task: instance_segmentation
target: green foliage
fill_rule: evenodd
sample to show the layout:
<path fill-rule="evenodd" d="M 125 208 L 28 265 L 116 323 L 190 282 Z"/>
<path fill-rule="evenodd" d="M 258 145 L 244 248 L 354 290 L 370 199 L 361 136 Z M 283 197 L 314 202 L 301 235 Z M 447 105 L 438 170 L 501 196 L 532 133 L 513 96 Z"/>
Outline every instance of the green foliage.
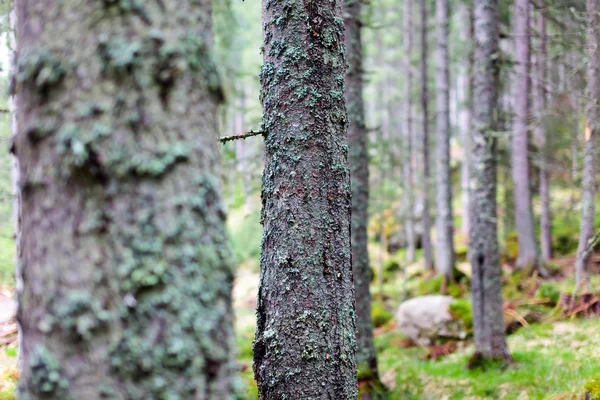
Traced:
<path fill-rule="evenodd" d="M 380 327 L 385 325 L 393 319 L 393 315 L 386 309 L 383 303 L 379 302 L 372 302 L 371 314 L 372 320 L 374 327 Z"/>
<path fill-rule="evenodd" d="M 449 311 L 451 315 L 454 319 L 463 321 L 465 327 L 469 331 L 472 329 L 473 323 L 472 309 L 471 302 L 467 300 L 461 299 L 457 299 L 449 305 Z"/>
<path fill-rule="evenodd" d="M 588 381 L 584 386 L 587 395 L 586 399 L 593 400 L 600 400 L 600 379 L 598 378 L 593 378 Z"/>
<path fill-rule="evenodd" d="M 60 84 L 66 75 L 67 71 L 67 66 L 54 54 L 47 50 L 39 50 L 24 55 L 17 61 L 17 71 L 15 75 L 16 81 L 37 89 L 40 93 L 44 94 L 50 89 Z"/>
<path fill-rule="evenodd" d="M 257 261 L 260 255 L 260 244 L 262 233 L 262 229 L 260 223 L 260 212 L 257 208 L 247 213 L 243 208 L 239 208 L 230 212 L 228 218 L 227 225 L 236 259 L 239 264 L 252 260 L 256 261 L 253 265 L 258 265 Z"/>
<path fill-rule="evenodd" d="M 556 305 L 559 301 L 561 294 L 559 287 L 555 284 L 549 283 L 543 283 L 539 288 L 537 293 L 537 297 L 541 299 L 546 299 L 551 301 L 551 305 Z"/>

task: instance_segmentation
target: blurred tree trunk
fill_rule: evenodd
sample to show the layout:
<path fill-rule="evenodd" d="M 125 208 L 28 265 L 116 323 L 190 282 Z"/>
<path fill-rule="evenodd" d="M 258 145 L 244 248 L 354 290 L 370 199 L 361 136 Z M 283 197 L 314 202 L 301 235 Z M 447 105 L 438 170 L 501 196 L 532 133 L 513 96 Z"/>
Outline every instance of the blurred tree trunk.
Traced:
<path fill-rule="evenodd" d="M 238 370 L 235 360 L 231 291 L 234 269 L 224 225 L 225 220 L 216 165 L 217 161 L 217 104 L 222 101 L 222 91 L 210 50 L 213 44 L 210 0 L 145 2 L 135 10 L 114 2 L 98 2 L 73 8 L 58 0 L 30 0 L 16 3 L 18 60 L 15 73 L 15 96 L 18 131 L 13 149 L 19 161 L 22 214 L 19 260 L 23 283 L 20 293 L 18 318 L 22 333 L 20 399 L 125 399 L 176 398 L 233 399 Z"/>
<path fill-rule="evenodd" d="M 515 26 L 515 82 L 514 89 L 515 103 L 514 112 L 515 116 L 514 129 L 512 140 L 512 171 L 515 188 L 514 192 L 515 204 L 515 218 L 519 247 L 519 252 L 517 260 L 517 267 L 530 272 L 538 266 L 538 259 L 531 194 L 529 151 L 530 85 L 530 55 L 529 32 L 529 0 L 515 0 L 514 20 Z"/>
<path fill-rule="evenodd" d="M 356 332 L 354 302 L 354 286 L 351 259 L 351 187 L 346 133 L 347 121 L 344 87 L 346 63 L 344 55 L 344 29 L 342 17 L 342 0 L 319 2 L 277 2 L 263 0 L 264 62 L 260 75 L 262 82 L 263 128 L 266 132 L 265 145 L 265 166 L 262 189 L 262 213 L 263 235 L 257 313 L 257 327 L 254 346 L 254 371 L 261 399 L 307 399 L 312 398 L 357 399 L 356 365 L 355 360 Z"/>
<path fill-rule="evenodd" d="M 497 188 L 496 163 L 497 157 L 497 140 L 494 134 L 497 130 L 498 89 L 499 83 L 499 20 L 497 0 L 474 0 L 475 46 L 474 54 L 475 62 L 474 100 L 474 120 L 471 179 L 471 221 L 469 259 L 472 266 L 473 327 L 475 347 L 473 362 L 490 359 L 510 360 L 506 343 L 504 326 L 497 230 L 496 194 Z"/>
<path fill-rule="evenodd" d="M 252 206 L 252 190 L 251 177 L 249 165 L 249 147 L 245 140 L 237 140 L 235 144 L 237 166 L 237 170 L 241 178 L 242 188 L 244 195 L 244 203 L 246 210 L 250 210 Z M 244 133 L 247 130 L 245 118 L 246 100 L 246 91 L 244 86 L 238 87 L 239 94 L 238 103 L 234 110 L 234 130 L 233 135 Z"/>
<path fill-rule="evenodd" d="M 470 226 L 469 221 L 469 211 L 470 207 L 469 186 L 471 147 L 472 115 L 473 61 L 472 42 L 473 44 L 473 15 L 468 5 L 463 2 L 458 4 L 459 10 L 459 19 L 460 23 L 459 32 L 461 41 L 465 49 L 463 54 L 468 58 L 468 63 L 460 62 L 458 68 L 458 76 L 457 80 L 458 92 L 458 105 L 459 109 L 458 122 L 459 135 L 460 135 L 463 153 L 463 157 L 461 165 L 461 186 L 462 220 L 461 231 L 464 235 L 468 235 Z"/>
<path fill-rule="evenodd" d="M 421 153 L 419 171 L 421 176 L 419 180 L 421 188 L 419 192 L 420 196 L 421 209 L 422 238 L 421 242 L 423 250 L 425 269 L 433 269 L 433 259 L 431 237 L 431 217 L 429 203 L 430 163 L 429 158 L 429 113 L 428 104 L 429 100 L 428 87 L 428 44 L 427 40 L 428 24 L 428 20 L 426 0 L 419 0 L 420 10 L 420 20 L 421 24 L 420 29 L 421 42 L 420 67 L 421 97 L 422 123 L 421 135 L 420 139 Z"/>
<path fill-rule="evenodd" d="M 598 10 L 596 0 L 587 0 L 587 46 L 588 50 L 587 83 L 586 125 L 584 139 L 585 143 L 584 152 L 582 187 L 582 209 L 579 242 L 576 261 L 576 286 L 575 291 L 584 290 L 589 282 L 589 265 L 592 252 L 587 250 L 589 243 L 594 235 L 595 197 L 597 189 L 598 155 L 598 122 L 599 80 L 598 76 L 600 65 L 600 59 L 598 55 L 599 43 L 597 30 L 598 26 Z"/>
<path fill-rule="evenodd" d="M 537 22 L 538 38 L 539 36 L 538 51 L 536 57 L 536 75 L 534 97 L 536 105 L 537 123 L 535 133 L 535 138 L 539 151 L 539 190 L 541 205 L 540 228 L 540 238 L 542 262 L 548 262 L 552 257 L 552 235 L 551 231 L 552 225 L 550 203 L 550 196 L 549 147 L 545 126 L 545 117 L 547 106 L 547 92 L 546 88 L 548 72 L 547 53 L 546 28 L 545 18 L 541 12 L 539 12 Z"/>
<path fill-rule="evenodd" d="M 449 9 L 448 0 L 436 0 L 437 46 L 436 84 L 437 88 L 437 110 L 436 171 L 436 225 L 437 229 L 436 250 L 436 269 L 438 273 L 443 275 L 446 279 L 450 279 L 454 265 L 453 215 L 452 208 L 452 186 L 450 170 L 450 103 L 449 94 L 450 90 L 448 41 Z"/>
<path fill-rule="evenodd" d="M 412 82 L 414 78 L 412 61 L 413 47 L 413 32 L 414 28 L 413 19 L 413 0 L 404 0 L 404 33 L 403 37 L 404 57 L 404 94 L 403 111 L 405 116 L 404 120 L 403 135 L 404 146 L 403 147 L 403 174 L 404 188 L 403 192 L 404 212 L 405 210 L 403 223 L 405 228 L 407 257 L 407 263 L 414 263 L 416 256 L 415 223 L 414 206 L 414 171 L 412 161 L 413 150 L 412 115 L 411 105 L 413 92 Z"/>
<path fill-rule="evenodd" d="M 377 366 L 377 359 L 376 350 L 374 345 L 371 312 L 371 295 L 369 289 L 371 278 L 371 271 L 369 262 L 367 228 L 368 222 L 369 180 L 368 157 L 368 140 L 365 122 L 363 95 L 363 56 L 361 36 L 361 14 L 362 2 L 353 0 L 345 0 L 344 7 L 344 22 L 346 30 L 346 53 L 348 65 L 348 70 L 346 76 L 346 97 L 349 123 L 348 128 L 349 158 L 352 192 L 352 258 L 356 299 L 357 350 L 356 359 L 359 380 L 379 380 Z"/>

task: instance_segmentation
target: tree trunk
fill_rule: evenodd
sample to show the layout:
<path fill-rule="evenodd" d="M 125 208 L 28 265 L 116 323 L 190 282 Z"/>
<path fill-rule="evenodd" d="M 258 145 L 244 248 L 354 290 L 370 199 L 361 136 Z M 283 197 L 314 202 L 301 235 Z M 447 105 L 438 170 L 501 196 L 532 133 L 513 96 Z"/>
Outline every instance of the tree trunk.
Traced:
<path fill-rule="evenodd" d="M 531 198 L 530 167 L 528 154 L 529 146 L 529 131 L 528 127 L 530 115 L 530 104 L 529 100 L 530 88 L 529 72 L 530 68 L 529 21 L 529 0 L 515 0 L 515 72 L 516 72 L 514 89 L 515 103 L 514 112 L 515 116 L 514 131 L 512 142 L 512 171 L 515 188 L 514 192 L 515 204 L 515 215 L 519 249 L 517 261 L 517 267 L 526 271 L 531 271 L 538 266 L 538 258 Z"/>
<path fill-rule="evenodd" d="M 588 22 L 587 31 L 588 63 L 587 70 L 586 117 L 587 117 L 584 141 L 585 140 L 582 182 L 582 209 L 579 242 L 576 261 L 576 286 L 575 291 L 584 290 L 589 282 L 589 265 L 592 252 L 588 250 L 588 245 L 594 234 L 594 218 L 595 208 L 594 204 L 597 187 L 596 177 L 598 170 L 598 120 L 599 82 L 598 73 L 600 66 L 600 59 L 598 55 L 599 42 L 597 30 L 598 22 L 598 12 L 596 0 L 586 0 Z"/>
<path fill-rule="evenodd" d="M 471 223 L 469 257 L 473 270 L 472 278 L 473 322 L 475 349 L 474 361 L 482 359 L 510 359 L 505 337 L 501 288 L 501 274 L 497 236 L 497 220 L 496 201 L 497 179 L 496 173 L 497 141 L 494 135 L 497 129 L 498 88 L 499 82 L 499 21 L 497 0 L 474 0 L 475 18 L 475 46 L 474 119 L 471 185 Z"/>
<path fill-rule="evenodd" d="M 422 179 L 420 179 L 421 190 L 420 191 L 422 211 L 421 220 L 423 232 L 422 233 L 422 244 L 425 267 L 427 269 L 433 269 L 433 261 L 431 237 L 431 217 L 429 205 L 429 186 L 430 176 L 429 153 L 429 144 L 428 81 L 428 46 L 427 39 L 428 23 L 426 0 L 420 0 L 421 40 L 420 70 L 421 92 L 422 123 L 421 140 L 421 160 L 420 170 Z"/>
<path fill-rule="evenodd" d="M 414 171 L 412 163 L 413 146 L 412 133 L 412 110 L 411 110 L 413 70 L 412 60 L 413 48 L 413 0 L 404 0 L 404 33 L 403 37 L 405 70 L 403 109 L 405 116 L 404 120 L 403 137 L 404 142 L 403 151 L 403 176 L 404 186 L 403 190 L 404 214 L 404 222 L 406 240 L 407 262 L 412 263 L 415 261 L 416 253 L 414 203 Z"/>
<path fill-rule="evenodd" d="M 378 380 L 377 362 L 376 351 L 374 345 L 371 312 L 371 295 L 369 289 L 371 278 L 371 272 L 369 260 L 367 231 L 368 219 L 369 183 L 367 132 L 365 122 L 363 95 L 363 79 L 361 29 L 361 2 L 352 0 L 345 0 L 345 17 L 344 21 L 346 30 L 346 54 L 349 67 L 346 76 L 346 97 L 349 123 L 348 127 L 349 159 L 352 193 L 352 258 L 356 299 L 357 350 L 356 357 L 356 362 L 359 373 L 359 380 L 372 379 Z"/>
<path fill-rule="evenodd" d="M 254 346 L 254 371 L 261 399 L 348 399 L 357 397 L 356 366 L 355 360 L 356 332 L 350 236 L 351 189 L 346 132 L 347 117 L 344 95 L 344 78 L 346 66 L 341 0 L 316 3 L 263 0 L 264 64 L 261 71 L 263 115 L 263 128 L 266 132 L 265 149 L 265 167 L 262 190 L 262 215 L 263 233 L 260 280 L 257 310 L 257 328 Z"/>
<path fill-rule="evenodd" d="M 466 49 L 464 53 L 468 59 L 468 63 L 461 63 L 458 67 L 459 72 L 457 81 L 458 91 L 458 105 L 459 109 L 458 122 L 458 128 L 462 143 L 463 157 L 461 165 L 461 191 L 462 213 L 462 221 L 461 230 L 462 234 L 468 236 L 470 224 L 469 216 L 470 204 L 469 190 L 470 170 L 472 118 L 473 58 L 472 48 L 473 38 L 473 15 L 467 4 L 462 2 L 459 4 L 460 34 L 461 41 Z"/>
<path fill-rule="evenodd" d="M 436 161 L 437 165 L 436 176 L 436 224 L 437 228 L 436 251 L 436 270 L 446 278 L 451 278 L 454 261 L 453 219 L 452 204 L 452 188 L 450 170 L 450 148 L 449 75 L 449 62 L 448 43 L 449 7 L 448 0 L 436 0 L 436 15 L 438 34 L 438 41 L 436 73 L 437 95 L 437 135 L 436 146 L 437 154 Z"/>
<path fill-rule="evenodd" d="M 231 289 L 234 269 L 224 225 L 225 220 L 216 168 L 217 104 L 223 97 L 210 49 L 212 45 L 211 1 L 186 2 L 169 1 L 139 3 L 137 8 L 124 7 L 120 2 L 97 2 L 74 8 L 59 0 L 30 0 L 16 3 L 18 59 L 15 75 L 15 95 L 18 129 L 14 150 L 19 160 L 22 213 L 20 257 L 23 286 L 19 296 L 18 318 L 23 340 L 20 348 L 22 373 L 18 395 L 28 399 L 123 399 L 178 398 L 219 399 L 233 398 L 238 369 L 235 361 Z"/>
<path fill-rule="evenodd" d="M 550 193 L 549 148 L 548 140 L 545 127 L 545 116 L 547 104 L 547 93 L 546 89 L 547 81 L 547 56 L 546 25 L 544 15 L 539 11 L 537 23 L 538 24 L 539 46 L 537 57 L 536 68 L 535 96 L 536 104 L 537 122 L 535 136 L 539 152 L 539 190 L 541 205 L 540 228 L 541 258 L 544 263 L 548 262 L 552 257 L 552 225 L 550 205 Z"/>

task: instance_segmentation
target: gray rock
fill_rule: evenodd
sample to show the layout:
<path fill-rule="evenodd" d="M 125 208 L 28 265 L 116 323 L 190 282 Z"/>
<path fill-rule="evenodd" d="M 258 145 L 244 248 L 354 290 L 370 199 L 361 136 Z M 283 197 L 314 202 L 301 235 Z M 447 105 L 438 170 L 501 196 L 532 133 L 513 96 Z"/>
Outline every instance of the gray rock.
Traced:
<path fill-rule="evenodd" d="M 453 318 L 449 311 L 450 305 L 455 301 L 451 296 L 431 295 L 414 298 L 402 303 L 399 307 L 396 313 L 396 320 L 398 328 L 405 336 L 421 346 L 428 346 L 434 344 L 442 339 L 456 339 L 460 340 L 465 339 L 467 335 L 467 331 L 462 320 L 457 320 Z"/>

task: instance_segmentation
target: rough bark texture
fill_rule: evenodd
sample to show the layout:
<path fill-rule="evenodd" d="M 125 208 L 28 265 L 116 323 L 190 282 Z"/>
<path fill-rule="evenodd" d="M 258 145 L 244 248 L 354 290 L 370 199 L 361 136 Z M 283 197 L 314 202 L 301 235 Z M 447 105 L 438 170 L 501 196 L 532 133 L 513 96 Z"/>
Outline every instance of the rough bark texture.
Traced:
<path fill-rule="evenodd" d="M 374 345 L 371 312 L 371 295 L 369 289 L 371 278 L 371 271 L 369 262 L 367 229 L 368 221 L 369 175 L 368 165 L 367 132 L 365 122 L 363 95 L 363 80 L 361 26 L 360 20 L 361 14 L 361 0 L 344 0 L 344 22 L 346 30 L 346 52 L 348 64 L 348 69 L 345 81 L 347 106 L 349 123 L 348 128 L 349 158 L 352 192 L 352 259 L 356 300 L 357 349 L 356 360 L 359 373 L 358 379 L 378 379 L 376 350 Z"/>
<path fill-rule="evenodd" d="M 539 38 L 536 67 L 536 76 L 535 95 L 536 111 L 538 122 L 536 126 L 535 137 L 539 151 L 539 193 L 541 205 L 540 226 L 540 235 L 541 253 L 542 261 L 547 262 L 552 258 L 552 223 L 550 205 L 550 185 L 549 146 L 545 126 L 545 116 L 547 104 L 547 92 L 546 88 L 548 72 L 547 53 L 546 28 L 545 18 L 540 11 L 537 20 L 537 28 Z"/>
<path fill-rule="evenodd" d="M 262 215 L 263 233 L 260 282 L 257 311 L 257 328 L 254 346 L 254 371 L 261 399 L 353 399 L 357 397 L 355 353 L 356 349 L 356 331 L 350 237 L 351 190 L 346 133 L 347 126 L 344 87 L 346 64 L 344 53 L 344 29 L 342 17 L 342 0 L 322 2 L 286 0 L 281 1 L 263 0 L 264 64 L 261 70 L 263 114 L 263 128 L 267 133 L 265 144 L 265 166 L 262 189 Z"/>
<path fill-rule="evenodd" d="M 463 157 L 461 165 L 461 186 L 462 220 L 461 231 L 463 235 L 468 235 L 470 227 L 470 203 L 469 188 L 471 157 L 472 106 L 473 74 L 473 53 L 472 49 L 473 37 L 473 14 L 466 3 L 462 2 L 458 5 L 460 25 L 459 29 L 462 46 L 466 47 L 465 54 L 468 58 L 468 63 L 460 62 L 458 69 L 458 73 L 457 82 L 459 115 L 458 116 L 458 127 L 463 149 Z"/>
<path fill-rule="evenodd" d="M 529 75 L 530 67 L 529 16 L 529 0 L 515 0 L 515 14 L 514 19 L 515 29 L 515 83 L 514 88 L 515 104 L 514 111 L 515 117 L 512 141 L 512 174 L 515 187 L 514 193 L 515 207 L 515 219 L 518 237 L 519 251 L 516 263 L 518 268 L 530 271 L 537 267 L 538 259 L 531 194 L 530 171 L 530 164 L 528 154 L 529 147 L 530 89 L 530 79 Z"/>
<path fill-rule="evenodd" d="M 582 183 L 582 198 L 581 202 L 582 208 L 579 242 L 576 261 L 576 291 L 584 289 L 589 279 L 589 265 L 592 252 L 586 251 L 590 240 L 594 234 L 594 215 L 595 209 L 594 204 L 597 187 L 596 177 L 598 170 L 598 125 L 599 77 L 600 59 L 598 55 L 599 47 L 598 34 L 596 30 L 598 26 L 598 10 L 596 0 L 586 0 L 588 21 L 587 34 L 588 59 L 587 74 L 586 113 L 587 121 L 586 125 Z"/>
<path fill-rule="evenodd" d="M 211 4 L 210 0 L 146 2 L 94 1 L 29 0 L 16 2 L 18 58 L 14 77 L 18 131 L 13 150 L 19 159 L 22 212 L 19 266 L 24 285 L 19 294 L 18 318 L 22 333 L 20 399 L 145 399 L 156 398 L 232 399 L 237 370 L 234 358 L 231 295 L 233 266 L 225 230 L 216 163 L 216 112 L 222 93 L 211 55 Z"/>
<path fill-rule="evenodd" d="M 431 237 L 431 217 L 429 203 L 429 185 L 430 177 L 429 144 L 429 118 L 428 69 L 428 47 L 427 36 L 428 28 L 427 24 L 428 20 L 426 0 L 420 0 L 420 20 L 421 24 L 420 28 L 421 40 L 420 69 L 421 97 L 422 122 L 420 142 L 421 152 L 419 170 L 421 174 L 420 184 L 421 186 L 420 194 L 421 198 L 419 199 L 422 207 L 421 222 L 423 230 L 421 244 L 422 244 L 425 267 L 427 269 L 433 269 L 433 259 Z"/>
<path fill-rule="evenodd" d="M 403 140 L 403 159 L 402 163 L 403 173 L 404 219 L 403 223 L 406 237 L 407 262 L 414 263 L 416 256 L 415 223 L 414 216 L 414 170 L 412 162 L 413 148 L 413 135 L 412 131 L 413 117 L 411 107 L 413 92 L 412 80 L 414 79 L 412 60 L 413 48 L 413 0 L 404 0 L 404 33 L 403 37 L 404 57 L 404 76 L 405 74 L 404 87 L 403 110 L 405 116 L 402 136 Z"/>
<path fill-rule="evenodd" d="M 492 359 L 509 359 L 505 336 L 502 304 L 501 283 L 501 274 L 497 236 L 496 190 L 497 186 L 496 165 L 497 141 L 494 135 L 497 128 L 497 119 L 499 72 L 499 51 L 498 0 L 475 0 L 475 71 L 474 94 L 474 119 L 471 184 L 471 221 L 469 259 L 472 266 L 473 327 L 475 347 L 475 358 Z"/>
<path fill-rule="evenodd" d="M 436 244 L 436 271 L 448 278 L 451 276 L 454 265 L 454 254 L 452 196 L 452 188 L 450 172 L 450 135 L 449 62 L 448 43 L 449 7 L 448 0 L 436 0 L 437 44 L 437 63 L 436 67 L 437 105 L 436 176 L 436 228 L 437 233 Z"/>

